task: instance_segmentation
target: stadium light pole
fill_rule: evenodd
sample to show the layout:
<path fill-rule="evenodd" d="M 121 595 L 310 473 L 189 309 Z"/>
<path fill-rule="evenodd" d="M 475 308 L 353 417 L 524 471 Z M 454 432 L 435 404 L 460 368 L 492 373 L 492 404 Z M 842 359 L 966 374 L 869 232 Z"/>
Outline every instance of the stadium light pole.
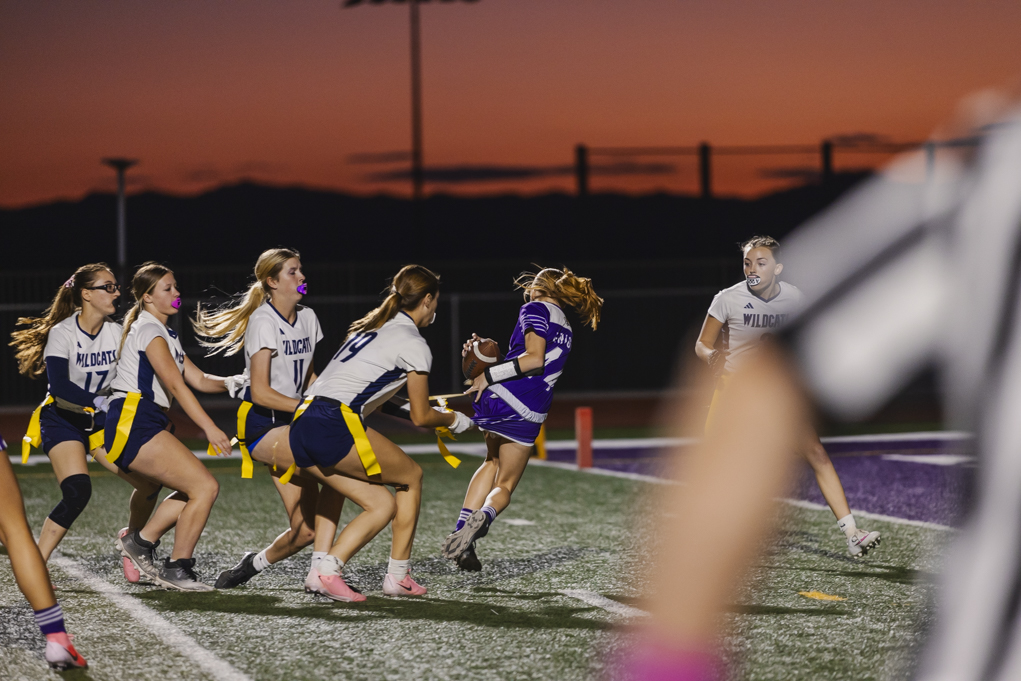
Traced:
<path fill-rule="evenodd" d="M 118 273 L 122 281 L 126 281 L 127 270 L 126 198 L 125 187 L 125 171 L 139 162 L 135 159 L 119 158 L 103 158 L 102 163 L 114 169 L 117 174 L 117 251 Z"/>
<path fill-rule="evenodd" d="M 412 136 L 412 196 L 415 201 L 422 199 L 424 183 L 421 70 L 421 42 L 420 37 L 419 4 L 431 0 L 390 0 L 398 4 L 408 2 L 410 9 L 411 94 Z M 345 0 L 343 7 L 348 8 L 365 4 L 366 0 Z M 367 0 L 371 4 L 385 4 L 388 0 Z M 438 0 L 449 4 L 458 0 Z M 460 0 L 464 2 L 475 3 L 479 0 Z"/>

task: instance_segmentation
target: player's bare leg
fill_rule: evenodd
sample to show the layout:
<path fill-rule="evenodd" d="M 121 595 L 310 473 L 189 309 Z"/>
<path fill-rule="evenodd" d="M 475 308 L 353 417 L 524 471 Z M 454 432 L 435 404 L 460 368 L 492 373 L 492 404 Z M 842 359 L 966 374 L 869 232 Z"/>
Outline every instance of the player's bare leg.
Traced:
<path fill-rule="evenodd" d="M 47 639 L 45 657 L 51 666 L 62 669 L 74 667 L 81 668 L 87 667 L 87 663 L 74 648 L 65 630 L 62 613 L 54 595 L 45 563 L 27 523 L 22 495 L 5 449 L 0 451 L 0 541 L 7 550 L 16 582 L 35 613 L 37 621 Z"/>
<path fill-rule="evenodd" d="M 812 468 L 819 488 L 825 500 L 837 519 L 843 518 L 851 513 L 842 484 L 829 456 L 814 430 L 806 433 L 806 443 L 800 453 Z"/>
<path fill-rule="evenodd" d="M 804 447 L 800 453 L 813 469 L 820 491 L 837 520 L 838 526 L 847 539 L 849 553 L 853 556 L 863 556 L 880 544 L 881 538 L 878 532 L 871 532 L 857 528 L 855 519 L 851 513 L 842 484 L 830 458 L 814 429 L 809 429 L 806 433 Z"/>
<path fill-rule="evenodd" d="M 516 443 L 491 433 L 486 433 L 487 457 L 496 463 L 496 469 L 490 491 L 482 501 L 482 505 L 460 521 L 456 530 L 445 539 L 442 548 L 443 557 L 456 560 L 461 569 L 475 571 L 482 569 L 475 554 L 475 542 L 488 533 L 489 527 L 499 513 L 509 506 L 513 492 L 520 480 L 529 460 L 532 447 Z M 478 502 L 479 489 L 469 491 L 470 499 L 466 500 L 466 511 L 469 503 Z"/>

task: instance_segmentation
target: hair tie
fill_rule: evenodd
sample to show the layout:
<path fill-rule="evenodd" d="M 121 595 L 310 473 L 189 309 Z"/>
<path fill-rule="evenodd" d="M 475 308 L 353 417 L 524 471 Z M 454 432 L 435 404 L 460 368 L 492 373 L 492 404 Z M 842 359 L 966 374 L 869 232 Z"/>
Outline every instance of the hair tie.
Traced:
<path fill-rule="evenodd" d="M 73 288 L 74 286 L 74 275 L 72 275 L 63 285 L 64 288 Z"/>
<path fill-rule="evenodd" d="M 401 295 L 399 291 L 397 290 L 395 286 L 391 286 L 391 294 L 396 295 L 400 297 Z"/>

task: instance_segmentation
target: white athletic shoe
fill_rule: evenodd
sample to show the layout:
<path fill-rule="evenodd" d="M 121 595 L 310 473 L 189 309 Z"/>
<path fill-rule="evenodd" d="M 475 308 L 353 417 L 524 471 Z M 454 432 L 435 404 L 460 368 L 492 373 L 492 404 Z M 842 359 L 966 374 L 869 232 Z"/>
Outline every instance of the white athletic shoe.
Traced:
<path fill-rule="evenodd" d="M 860 557 L 864 556 L 873 549 L 879 546 L 881 542 L 880 533 L 875 531 L 869 532 L 864 530 L 858 529 L 852 537 L 847 540 L 849 554 L 853 557 Z"/>

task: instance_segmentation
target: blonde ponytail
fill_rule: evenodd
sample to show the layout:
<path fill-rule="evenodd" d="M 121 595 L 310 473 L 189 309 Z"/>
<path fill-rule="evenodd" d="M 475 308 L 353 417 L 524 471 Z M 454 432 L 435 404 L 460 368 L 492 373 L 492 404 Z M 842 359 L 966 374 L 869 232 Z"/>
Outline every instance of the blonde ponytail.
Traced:
<path fill-rule="evenodd" d="M 526 295 L 533 290 L 537 291 L 542 295 L 571 306 L 581 317 L 584 323 L 595 330 L 601 318 L 601 311 L 604 300 L 594 292 L 591 279 L 578 276 L 565 267 L 561 270 L 553 268 L 540 268 L 538 273 L 523 273 L 515 279 L 516 286 L 525 290 Z"/>
<path fill-rule="evenodd" d="M 418 265 L 406 265 L 394 276 L 387 296 L 381 305 L 350 325 L 347 336 L 376 330 L 403 310 L 415 310 L 426 296 L 438 294 L 440 277 L 429 269 Z"/>
<path fill-rule="evenodd" d="M 45 372 L 44 352 L 50 330 L 59 323 L 71 316 L 82 306 L 81 291 L 95 282 L 100 273 L 112 272 L 106 263 L 94 263 L 80 267 L 58 290 L 50 305 L 41 317 L 22 317 L 17 319 L 16 326 L 27 326 L 28 328 L 11 332 L 12 340 L 9 345 L 14 347 L 19 373 L 30 378 L 37 378 Z"/>
<path fill-rule="evenodd" d="M 131 292 L 135 303 L 122 320 L 123 328 L 117 356 L 119 361 L 122 354 L 125 341 L 132 325 L 144 308 L 143 296 L 153 291 L 160 280 L 165 276 L 172 273 L 170 269 L 153 261 L 149 261 L 140 266 L 133 276 L 131 284 Z"/>
<path fill-rule="evenodd" d="M 205 312 L 199 307 L 192 322 L 192 326 L 201 346 L 211 349 L 209 356 L 223 352 L 225 356 L 231 356 L 239 352 L 244 346 L 244 339 L 250 317 L 265 301 L 270 299 L 271 290 L 266 282 L 270 279 L 278 277 L 286 261 L 292 258 L 300 258 L 300 254 L 293 249 L 275 248 L 263 252 L 258 259 L 254 269 L 256 280 L 240 298 L 236 303 L 212 312 Z M 217 340 L 204 340 L 203 337 Z"/>

